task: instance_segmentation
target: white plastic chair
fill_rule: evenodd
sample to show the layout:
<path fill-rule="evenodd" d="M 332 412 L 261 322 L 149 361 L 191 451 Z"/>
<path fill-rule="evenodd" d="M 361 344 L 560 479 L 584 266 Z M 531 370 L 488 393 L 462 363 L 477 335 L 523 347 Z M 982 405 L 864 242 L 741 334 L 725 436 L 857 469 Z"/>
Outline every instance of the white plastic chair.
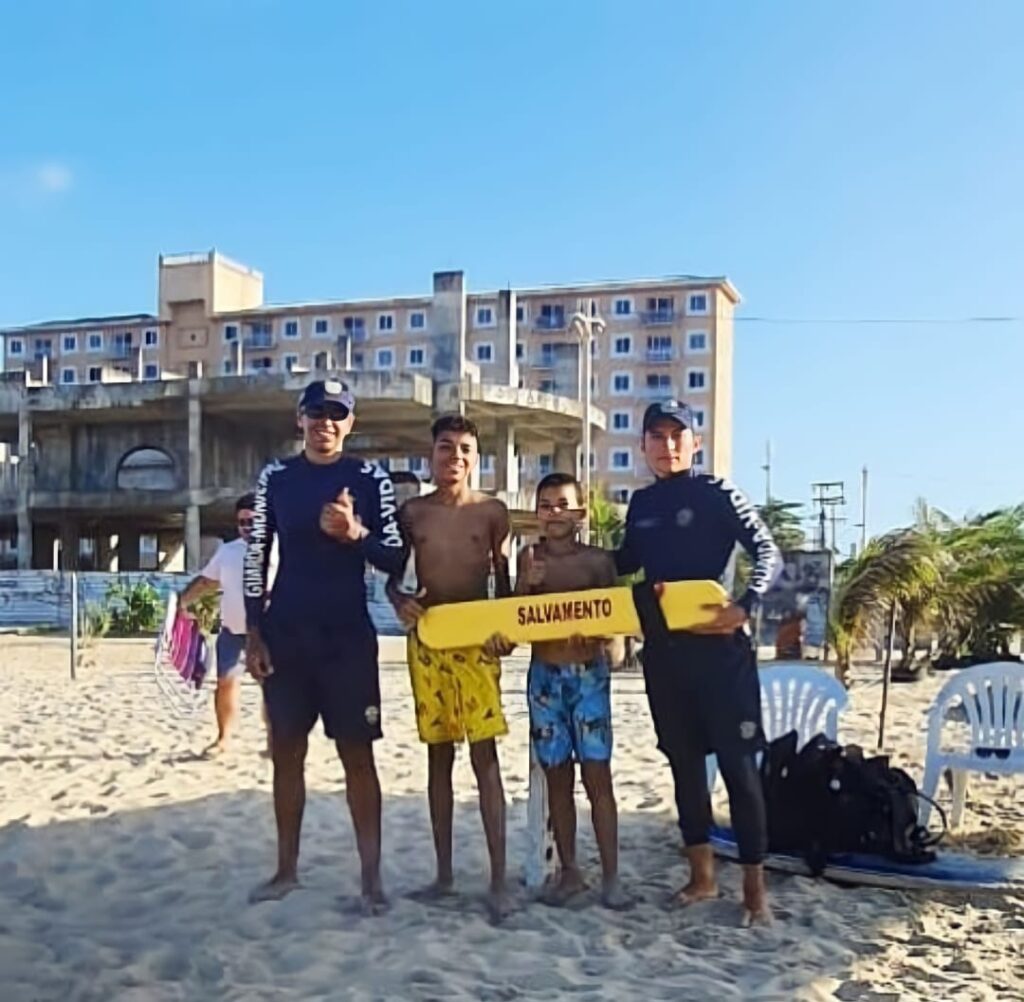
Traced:
<path fill-rule="evenodd" d="M 762 725 L 768 742 L 793 730 L 797 732 L 797 744 L 798 750 L 820 732 L 837 741 L 839 714 L 844 711 L 848 703 L 848 694 L 841 683 L 823 669 L 800 663 L 779 663 L 758 670 L 761 690 Z M 717 760 L 713 754 L 707 757 L 708 788 L 713 791 L 717 778 Z"/>
<path fill-rule="evenodd" d="M 930 710 L 925 768 L 921 792 L 927 797 L 935 799 L 941 776 L 946 769 L 951 769 L 953 782 L 953 806 L 950 821 L 952 827 L 957 827 L 961 821 L 966 799 L 968 771 L 1001 774 L 1024 774 L 1024 664 L 1008 662 L 998 662 L 962 669 L 943 686 Z M 919 810 L 919 823 L 927 827 L 932 805 L 922 798 Z M 949 740 L 943 743 L 944 727 L 949 729 Z M 952 710 L 958 715 L 949 717 Z"/>

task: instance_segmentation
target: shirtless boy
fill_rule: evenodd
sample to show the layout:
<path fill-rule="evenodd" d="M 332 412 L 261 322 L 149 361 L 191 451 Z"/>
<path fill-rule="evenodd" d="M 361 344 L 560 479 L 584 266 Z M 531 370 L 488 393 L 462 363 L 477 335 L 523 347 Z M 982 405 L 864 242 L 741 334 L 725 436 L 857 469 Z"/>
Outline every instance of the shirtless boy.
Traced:
<path fill-rule="evenodd" d="M 563 905 L 587 888 L 576 863 L 575 760 L 580 763 L 583 784 L 588 796 L 603 875 L 601 900 L 608 908 L 623 909 L 631 904 L 618 882 L 617 812 L 610 771 L 612 745 L 609 656 L 605 639 L 575 636 L 568 639 L 533 643 L 527 686 L 531 733 L 538 759 L 546 774 L 551 822 L 561 865 L 559 880 L 540 899 L 548 904 Z M 564 592 L 612 586 L 616 578 L 613 555 L 597 547 L 582 545 L 577 535 L 585 514 L 584 490 L 573 475 L 553 472 L 542 479 L 537 488 L 537 512 L 543 541 L 519 553 L 516 594 Z"/>
<path fill-rule="evenodd" d="M 413 546 L 419 592 L 414 596 L 403 594 L 397 574 L 389 580 L 388 593 L 402 622 L 410 628 L 407 651 L 420 740 L 428 745 L 428 796 L 437 861 L 437 881 L 419 895 L 428 899 L 453 894 L 452 843 L 453 805 L 452 775 L 456 742 L 469 741 L 471 763 L 478 783 L 480 806 L 490 859 L 491 881 L 486 903 L 491 920 L 498 923 L 507 913 L 505 803 L 495 738 L 508 732 L 501 704 L 499 659 L 481 646 L 440 652 L 422 645 L 413 627 L 427 606 L 488 598 L 488 579 L 493 570 L 496 597 L 507 597 L 511 591 L 508 563 L 509 517 L 505 504 L 470 488 L 469 477 L 480 457 L 476 425 L 460 415 L 444 415 L 434 423 L 431 465 L 435 492 L 408 500 L 398 515 L 406 542 Z"/>

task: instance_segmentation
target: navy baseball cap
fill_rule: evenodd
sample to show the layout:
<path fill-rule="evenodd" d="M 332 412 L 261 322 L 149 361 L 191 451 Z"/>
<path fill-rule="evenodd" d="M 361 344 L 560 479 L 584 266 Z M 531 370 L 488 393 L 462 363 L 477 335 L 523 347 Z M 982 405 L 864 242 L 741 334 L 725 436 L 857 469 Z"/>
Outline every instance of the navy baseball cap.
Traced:
<path fill-rule="evenodd" d="M 689 405 L 677 400 L 672 399 L 652 403 L 645 410 L 642 422 L 642 430 L 645 434 L 654 423 L 661 419 L 670 419 L 678 423 L 683 427 L 691 429 L 695 428 L 693 413 Z"/>
<path fill-rule="evenodd" d="M 354 397 L 347 385 L 339 380 L 333 379 L 312 381 L 303 391 L 299 400 L 298 409 L 300 413 L 314 408 L 318 408 L 333 404 L 344 409 L 346 418 L 354 409 L 355 403 Z"/>

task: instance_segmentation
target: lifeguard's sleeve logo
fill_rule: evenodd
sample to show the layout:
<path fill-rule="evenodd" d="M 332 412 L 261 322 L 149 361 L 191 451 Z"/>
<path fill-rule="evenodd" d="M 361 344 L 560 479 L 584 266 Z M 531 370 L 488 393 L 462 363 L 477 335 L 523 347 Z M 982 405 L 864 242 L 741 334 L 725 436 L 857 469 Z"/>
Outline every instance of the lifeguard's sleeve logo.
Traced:
<path fill-rule="evenodd" d="M 718 478 L 712 481 L 726 497 L 729 506 L 740 526 L 741 541 L 751 552 L 754 559 L 748 590 L 762 597 L 770 588 L 781 569 L 781 557 L 768 528 L 761 519 L 756 507 L 739 488 L 726 479 Z"/>
<path fill-rule="evenodd" d="M 397 517 L 397 505 L 394 485 L 387 471 L 374 462 L 364 462 L 361 473 L 372 478 L 376 485 L 378 500 L 379 535 L 384 546 L 400 548 L 404 545 Z"/>
<path fill-rule="evenodd" d="M 269 549 L 273 542 L 268 531 L 268 500 L 270 481 L 273 474 L 285 468 L 280 461 L 275 460 L 265 466 L 258 478 L 255 498 L 253 524 L 245 556 L 243 581 L 245 598 L 259 599 L 264 595 L 266 588 L 265 576 Z"/>
<path fill-rule="evenodd" d="M 536 600 L 521 603 L 516 610 L 518 625 L 522 626 L 536 624 L 585 622 L 612 618 L 612 602 L 610 598 L 594 598 L 557 601 Z"/>

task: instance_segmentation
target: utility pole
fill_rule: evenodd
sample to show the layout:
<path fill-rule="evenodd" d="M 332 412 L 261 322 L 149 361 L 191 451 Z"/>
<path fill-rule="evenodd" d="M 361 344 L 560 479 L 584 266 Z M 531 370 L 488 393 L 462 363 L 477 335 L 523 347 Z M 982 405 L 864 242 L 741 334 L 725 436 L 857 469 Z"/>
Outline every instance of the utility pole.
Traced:
<path fill-rule="evenodd" d="M 765 504 L 769 505 L 772 499 L 771 484 L 772 448 L 772 444 L 770 439 L 766 440 L 765 462 L 762 468 L 765 474 Z"/>
<path fill-rule="evenodd" d="M 579 340 L 580 364 L 580 394 L 583 404 L 583 434 L 581 470 L 581 480 L 584 486 L 584 494 L 587 500 L 587 513 L 582 527 L 581 540 L 588 544 L 590 535 L 589 515 L 591 495 L 591 468 L 590 455 L 592 447 L 592 389 L 591 385 L 592 361 L 592 344 L 596 336 L 603 333 L 606 326 L 604 321 L 598 314 L 596 300 L 581 300 L 577 304 L 577 312 L 570 318 L 570 328 Z"/>
<path fill-rule="evenodd" d="M 861 486 L 861 496 L 860 549 L 862 553 L 866 547 L 867 539 L 867 524 L 868 468 L 865 464 L 862 469 Z"/>
<path fill-rule="evenodd" d="M 818 506 L 819 549 L 824 550 L 829 548 L 828 542 L 829 538 L 826 531 L 827 524 L 831 522 L 831 549 L 835 552 L 836 542 L 836 522 L 845 520 L 837 512 L 846 502 L 843 481 L 834 482 L 817 482 L 812 484 L 813 504 Z"/>

